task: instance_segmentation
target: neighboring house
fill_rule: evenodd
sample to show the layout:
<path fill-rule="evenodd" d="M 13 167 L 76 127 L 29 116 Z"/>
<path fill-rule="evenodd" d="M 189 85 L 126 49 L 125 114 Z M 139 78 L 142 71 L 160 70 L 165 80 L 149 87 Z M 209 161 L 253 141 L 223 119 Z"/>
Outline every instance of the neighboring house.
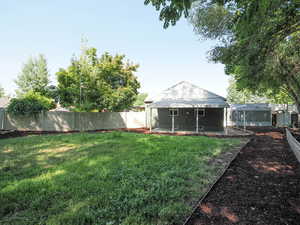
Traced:
<path fill-rule="evenodd" d="M 7 97 L 1 97 L 0 100 L 0 108 L 5 108 L 9 105 L 11 98 L 6 96 Z"/>
<path fill-rule="evenodd" d="M 145 106 L 135 106 L 131 107 L 132 108 L 128 111 L 140 112 L 144 112 L 145 110 Z"/>
<path fill-rule="evenodd" d="M 298 127 L 299 121 L 298 117 L 299 113 L 296 106 L 295 105 L 279 104 L 270 104 L 270 106 L 272 109 L 272 125 L 276 127 L 287 127 L 285 126 L 292 127 Z"/>
<path fill-rule="evenodd" d="M 146 107 L 146 119 L 148 128 L 164 131 L 194 131 L 198 132 L 203 130 L 208 131 L 218 131 L 224 129 L 224 109 L 229 107 L 225 98 L 185 81 L 183 81 L 167 89 L 157 96 L 153 98 L 148 97 L 145 101 Z"/>
<path fill-rule="evenodd" d="M 246 126 L 258 126 L 267 127 L 272 126 L 272 114 L 271 107 L 266 103 L 255 103 L 253 104 L 232 104 L 230 107 L 228 122 L 229 127 L 230 126 L 239 126 L 237 127 Z"/>

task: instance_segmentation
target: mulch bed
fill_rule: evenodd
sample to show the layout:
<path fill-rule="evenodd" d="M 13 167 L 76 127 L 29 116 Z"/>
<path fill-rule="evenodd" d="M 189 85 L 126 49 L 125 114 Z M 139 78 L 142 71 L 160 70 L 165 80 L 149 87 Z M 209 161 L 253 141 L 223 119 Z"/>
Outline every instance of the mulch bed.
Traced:
<path fill-rule="evenodd" d="M 13 138 L 26 136 L 31 135 L 39 135 L 54 134 L 75 133 L 78 131 L 63 132 L 59 132 L 41 131 L 22 131 L 13 130 L 9 131 L 0 131 L 0 139 Z"/>
<path fill-rule="evenodd" d="M 225 225 L 229 224 L 258 225 L 300 225 L 300 164 L 289 147 L 281 130 L 258 130 L 255 137 L 248 144 L 239 154 L 219 181 L 214 185 L 212 189 L 195 210 L 191 218 L 187 221 L 186 225 Z"/>
<path fill-rule="evenodd" d="M 248 137 L 252 136 L 252 134 L 246 135 L 227 135 L 201 134 L 197 134 L 186 132 L 188 133 L 180 132 L 171 133 L 169 132 L 150 132 L 149 129 L 145 128 L 121 128 L 119 129 L 106 129 L 98 130 L 84 131 L 86 132 L 93 133 L 98 132 L 102 133 L 116 131 L 131 132 L 135 133 L 152 134 L 162 135 L 181 136 L 205 136 L 212 137 L 225 138 L 244 137 Z M 14 130 L 10 131 L 0 131 L 0 139 L 10 138 L 21 137 L 31 135 L 40 135 L 59 134 L 77 133 L 80 131 L 67 131 L 63 132 L 51 131 L 19 131 Z"/>

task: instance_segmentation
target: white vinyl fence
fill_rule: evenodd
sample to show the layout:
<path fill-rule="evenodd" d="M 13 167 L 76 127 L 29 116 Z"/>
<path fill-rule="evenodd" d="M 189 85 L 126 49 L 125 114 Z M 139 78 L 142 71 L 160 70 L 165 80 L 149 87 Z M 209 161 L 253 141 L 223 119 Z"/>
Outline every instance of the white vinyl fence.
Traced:
<path fill-rule="evenodd" d="M 293 136 L 287 128 L 286 130 L 286 134 L 288 142 L 290 146 L 290 147 L 294 153 L 299 162 L 300 162 L 300 144 Z"/>
<path fill-rule="evenodd" d="M 80 131 L 96 130 L 109 129 L 132 128 L 142 128 L 146 126 L 145 122 L 145 112 L 61 112 L 57 111 L 53 112 L 47 112 L 41 113 L 35 116 L 14 116 L 8 115 L 5 111 L 0 109 L 0 129 L 5 130 L 35 131 Z"/>

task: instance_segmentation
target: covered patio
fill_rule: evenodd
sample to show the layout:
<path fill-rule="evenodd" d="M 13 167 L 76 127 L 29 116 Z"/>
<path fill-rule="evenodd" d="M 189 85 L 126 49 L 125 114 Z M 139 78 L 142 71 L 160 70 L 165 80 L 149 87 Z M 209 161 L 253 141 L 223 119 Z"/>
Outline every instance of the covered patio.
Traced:
<path fill-rule="evenodd" d="M 152 129 L 150 133 L 158 134 L 174 134 L 180 136 L 186 136 L 193 135 L 191 136 L 197 135 L 201 136 L 220 137 L 248 137 L 254 134 L 252 131 L 245 130 L 241 129 L 237 129 L 232 127 L 224 127 L 224 129 L 219 131 L 197 131 L 199 132 L 193 131 L 189 131 L 177 130 L 173 132 L 170 133 L 170 131 L 169 129 L 165 129 L 157 128 Z"/>
<path fill-rule="evenodd" d="M 193 132 L 197 133 L 201 132 L 214 131 L 223 132 L 225 127 L 227 127 L 227 109 L 228 105 L 225 98 L 208 91 L 190 83 L 185 81 L 183 81 L 162 92 L 161 94 L 152 99 L 146 99 L 147 115 L 147 124 L 150 131 L 168 131 L 173 133 L 176 132 Z"/>

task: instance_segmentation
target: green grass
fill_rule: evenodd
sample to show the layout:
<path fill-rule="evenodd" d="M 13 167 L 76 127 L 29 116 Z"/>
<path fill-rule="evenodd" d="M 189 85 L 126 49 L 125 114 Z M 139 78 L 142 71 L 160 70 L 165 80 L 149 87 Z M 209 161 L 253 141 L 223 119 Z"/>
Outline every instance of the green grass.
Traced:
<path fill-rule="evenodd" d="M 26 137 L 0 140 L 0 224 L 16 224 L 79 225 L 90 224 L 113 225 L 117 224 L 128 225 L 146 225 L 179 224 L 192 208 L 190 201 L 198 199 L 200 195 L 211 181 L 219 168 L 208 164 L 210 160 L 240 142 L 238 139 L 219 139 L 203 137 L 180 137 L 114 132 L 110 133 L 83 133 L 59 135 L 30 136 Z"/>

